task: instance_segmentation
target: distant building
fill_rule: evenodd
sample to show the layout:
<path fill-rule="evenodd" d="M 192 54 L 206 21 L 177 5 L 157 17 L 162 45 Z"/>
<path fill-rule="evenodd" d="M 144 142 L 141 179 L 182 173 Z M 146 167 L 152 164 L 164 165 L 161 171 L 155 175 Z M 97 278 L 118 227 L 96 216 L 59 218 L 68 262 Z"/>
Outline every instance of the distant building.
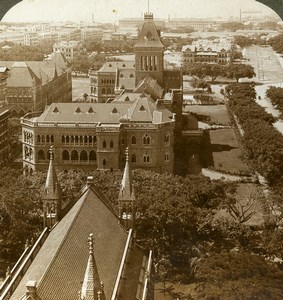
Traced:
<path fill-rule="evenodd" d="M 190 45 L 183 46 L 182 51 L 184 61 L 190 63 L 214 63 L 218 64 L 223 65 L 229 64 L 231 60 L 231 44 L 218 41 L 216 42 L 204 40 L 199 40 Z"/>
<path fill-rule="evenodd" d="M 10 151 L 9 138 L 8 124 L 8 120 L 10 116 L 10 111 L 6 108 L 2 107 L 2 109 L 0 106 L 0 165 L 4 163 L 8 159 Z"/>
<path fill-rule="evenodd" d="M 72 102 L 72 87 L 71 70 L 68 66 L 66 59 L 59 53 L 53 53 L 49 60 L 41 61 L 13 62 L 15 61 L 0 61 L 0 67 L 9 69 L 8 75 L 6 80 L 5 95 L 5 101 L 9 106 L 13 116 L 22 116 L 28 112 L 43 111 L 45 106 L 54 102 Z"/>
<path fill-rule="evenodd" d="M 203 31 L 213 29 L 215 29 L 220 23 L 219 21 L 206 19 L 198 19 L 180 18 L 172 18 L 174 19 L 169 19 L 166 23 L 166 27 L 172 29 L 182 27 L 190 27 L 196 31 Z"/>
<path fill-rule="evenodd" d="M 32 46 L 38 43 L 38 36 L 37 32 L 27 32 L 29 33 L 24 33 L 24 45 L 28 46 Z"/>
<path fill-rule="evenodd" d="M 0 107 L 3 107 L 1 106 L 6 105 L 6 82 L 9 75 L 9 69 L 6 67 L 0 67 Z"/>
<path fill-rule="evenodd" d="M 56 42 L 53 46 L 53 52 L 59 52 L 63 54 L 68 61 L 68 62 L 72 62 L 74 57 L 74 53 L 79 43 L 78 41 L 58 41 L 60 42 Z"/>
<path fill-rule="evenodd" d="M 118 21 L 119 31 L 127 32 L 138 31 L 140 30 L 144 23 L 144 19 L 142 18 L 123 18 L 125 19 L 121 19 Z M 154 22 L 156 27 L 160 29 L 165 27 L 165 20 L 161 19 L 155 19 Z"/>

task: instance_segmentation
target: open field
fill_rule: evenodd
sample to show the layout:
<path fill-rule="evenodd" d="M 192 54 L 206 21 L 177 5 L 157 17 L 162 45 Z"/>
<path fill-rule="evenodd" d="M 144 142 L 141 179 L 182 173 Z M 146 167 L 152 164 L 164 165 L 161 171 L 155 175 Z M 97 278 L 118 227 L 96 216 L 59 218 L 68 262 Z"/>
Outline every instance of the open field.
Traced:
<path fill-rule="evenodd" d="M 228 115 L 227 110 L 225 105 L 190 105 L 186 106 L 185 111 L 186 111 L 206 116 L 210 118 L 210 123 L 228 125 L 230 124 L 230 120 Z"/>
<path fill-rule="evenodd" d="M 237 141 L 235 134 L 234 129 L 220 129 L 216 130 L 210 130 L 211 151 L 212 153 L 214 166 L 216 170 L 237 174 L 241 171 L 247 171 L 247 168 L 243 162 L 241 158 L 241 150 Z"/>
<path fill-rule="evenodd" d="M 89 78 L 87 77 L 72 77 L 72 98 L 73 102 L 77 97 L 82 97 L 84 93 L 90 94 Z"/>

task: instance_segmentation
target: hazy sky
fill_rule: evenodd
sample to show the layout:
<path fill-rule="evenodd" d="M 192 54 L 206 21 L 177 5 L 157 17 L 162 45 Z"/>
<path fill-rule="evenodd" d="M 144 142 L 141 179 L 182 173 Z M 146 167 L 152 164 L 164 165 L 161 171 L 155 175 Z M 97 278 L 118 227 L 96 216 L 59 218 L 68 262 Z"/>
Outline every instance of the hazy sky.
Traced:
<path fill-rule="evenodd" d="M 68 20 L 75 21 L 91 21 L 93 13 L 95 21 L 102 22 L 113 22 L 119 19 L 129 17 L 141 17 L 143 12 L 147 11 L 148 0 L 24 0 L 7 12 L 2 21 L 64 21 Z M 253 0 L 150 0 L 150 11 L 154 13 L 154 18 L 168 18 L 169 14 L 171 18 L 178 17 L 194 17 L 199 18 L 216 17 L 239 16 L 241 8 L 244 16 L 246 11 L 261 11 L 266 14 L 273 11 L 270 8 Z"/>

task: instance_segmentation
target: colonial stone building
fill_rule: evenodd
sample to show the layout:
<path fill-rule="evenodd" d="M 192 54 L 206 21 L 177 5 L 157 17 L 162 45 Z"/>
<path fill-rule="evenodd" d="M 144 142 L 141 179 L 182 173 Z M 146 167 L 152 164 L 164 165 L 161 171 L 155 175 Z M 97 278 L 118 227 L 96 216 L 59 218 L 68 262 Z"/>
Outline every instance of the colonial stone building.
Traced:
<path fill-rule="evenodd" d="M 42 115 L 29 114 L 22 118 L 23 166 L 28 171 L 46 169 L 49 160 L 48 151 L 50 145 L 54 145 L 55 151 L 55 162 L 59 168 L 64 169 L 74 168 L 105 169 L 121 169 L 125 162 L 125 148 L 130 147 L 130 160 L 133 168 L 143 168 L 159 172 L 173 172 L 174 155 L 173 151 L 175 122 L 174 115 L 161 103 L 157 103 L 144 94 L 136 94 L 136 99 L 131 99 L 127 96 L 110 103 L 74 103 L 70 104 L 54 103 L 47 108 Z"/>
<path fill-rule="evenodd" d="M 53 102 L 72 102 L 72 86 L 71 69 L 68 67 L 67 62 L 63 55 L 59 53 L 52 53 L 50 59 L 39 62 L 37 61 L 18 62 L 8 61 L 1 61 L 0 66 L 8 69 L 5 87 L 5 101 L 9 106 L 13 116 L 22 116 L 28 112 L 34 112 L 43 111 L 45 106 L 50 104 Z"/>

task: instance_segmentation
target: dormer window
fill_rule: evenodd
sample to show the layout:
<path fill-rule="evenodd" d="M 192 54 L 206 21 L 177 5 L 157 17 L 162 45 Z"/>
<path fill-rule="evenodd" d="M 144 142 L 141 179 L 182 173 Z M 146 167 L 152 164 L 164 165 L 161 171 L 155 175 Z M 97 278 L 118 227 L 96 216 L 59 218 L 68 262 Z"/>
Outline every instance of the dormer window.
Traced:
<path fill-rule="evenodd" d="M 125 101 L 130 101 L 129 97 L 127 96 L 125 99 Z"/>
<path fill-rule="evenodd" d="M 142 105 L 139 110 L 140 111 L 145 111 L 145 109 L 143 105 Z"/>
<path fill-rule="evenodd" d="M 123 63 L 122 67 L 126 67 L 125 63 L 124 65 Z"/>
<path fill-rule="evenodd" d="M 125 76 L 121 73 L 119 77 L 122 78 Z"/>
<path fill-rule="evenodd" d="M 112 64 L 110 62 L 109 67 L 112 67 Z"/>
<path fill-rule="evenodd" d="M 81 113 L 81 110 L 78 106 L 75 112 L 76 113 Z"/>
<path fill-rule="evenodd" d="M 88 113 L 94 113 L 94 111 L 92 107 L 90 107 L 88 111 Z"/>
<path fill-rule="evenodd" d="M 131 78 L 135 77 L 134 76 L 132 73 L 128 76 Z"/>
<path fill-rule="evenodd" d="M 114 110 L 113 108 L 112 113 L 116 113 L 114 114 L 118 113 L 118 111 L 114 106 Z"/>
<path fill-rule="evenodd" d="M 55 106 L 54 110 L 53 108 L 53 113 L 58 113 L 59 111 L 57 106 Z"/>

